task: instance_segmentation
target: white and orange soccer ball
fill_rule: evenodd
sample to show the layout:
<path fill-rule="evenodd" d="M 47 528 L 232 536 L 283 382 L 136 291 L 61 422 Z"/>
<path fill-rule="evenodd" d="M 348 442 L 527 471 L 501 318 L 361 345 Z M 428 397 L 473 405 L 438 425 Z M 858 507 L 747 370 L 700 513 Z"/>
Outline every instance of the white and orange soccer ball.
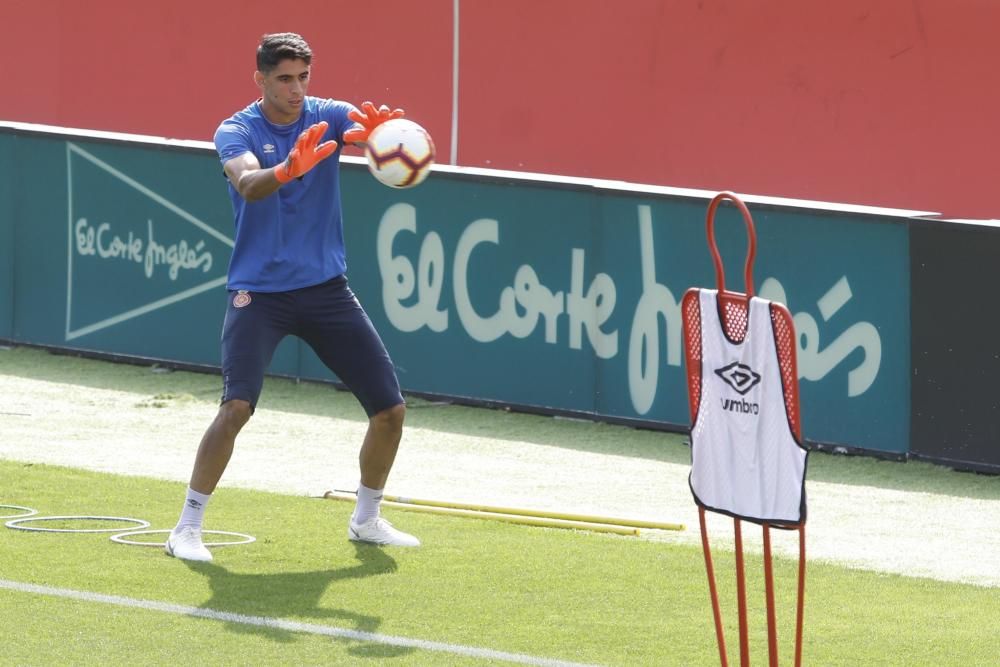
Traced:
<path fill-rule="evenodd" d="M 428 132 L 418 124 L 404 117 L 387 121 L 377 126 L 369 135 L 365 152 L 369 170 L 378 181 L 392 188 L 409 188 L 420 184 L 428 175 L 435 158 L 435 149 L 433 141 Z"/>

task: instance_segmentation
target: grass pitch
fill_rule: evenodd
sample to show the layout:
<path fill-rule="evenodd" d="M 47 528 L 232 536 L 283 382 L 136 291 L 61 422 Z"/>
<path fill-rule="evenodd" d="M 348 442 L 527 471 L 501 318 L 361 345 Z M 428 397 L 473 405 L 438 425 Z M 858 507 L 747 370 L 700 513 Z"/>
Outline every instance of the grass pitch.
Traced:
<path fill-rule="evenodd" d="M 0 663 L 23 665 L 130 663 L 452 665 L 504 664 L 503 654 L 517 654 L 530 664 L 718 665 L 701 548 L 670 533 L 639 539 L 385 510 L 389 519 L 423 539 L 419 550 L 358 546 L 345 539 L 349 505 L 313 497 L 226 486 L 211 502 L 206 528 L 253 534 L 257 543 L 216 549 L 212 565 L 189 564 L 169 558 L 156 548 L 114 544 L 106 534 L 31 533 L 0 528 Z M 215 410 L 219 380 L 211 375 L 169 373 L 18 348 L 0 354 L 0 503 L 34 507 L 43 515 L 114 515 L 146 519 L 154 530 L 174 525 L 185 484 L 146 475 L 181 458 L 180 469 L 188 472 L 197 438 Z M 803 662 L 816 665 L 994 665 L 1000 652 L 1000 596 L 995 588 L 849 569 L 824 560 L 809 560 Z M 471 455 L 510 465 L 492 476 L 517 475 L 533 463 L 519 451 L 540 455 L 553 446 L 579 466 L 592 455 L 607 455 L 616 467 L 686 464 L 688 453 L 675 435 L 456 406 L 439 409 L 414 401 L 408 420 L 410 445 L 428 457 L 436 442 L 476 441 Z M 269 378 L 265 391 L 267 416 L 246 439 L 226 477 L 237 476 L 259 438 L 264 462 L 285 460 L 319 432 L 350 431 L 336 465 L 356 466 L 356 432 L 364 424 L 352 397 L 326 387 Z M 966 500 L 977 513 L 952 517 L 956 527 L 992 516 L 1000 496 L 1000 480 L 921 464 L 899 464 L 813 454 L 808 475 L 824 493 L 886 488 L 907 505 L 932 497 Z M 792 663 L 795 561 L 776 558 L 781 664 Z M 767 662 L 760 558 L 747 554 L 753 665 Z M 134 461 L 123 475 L 26 462 L 32 443 L 67 454 L 86 447 L 89 463 L 110 468 Z M 738 660 L 732 554 L 715 552 L 731 664 Z M 432 473 L 401 456 L 399 475 L 414 467 L 413 483 Z M 870 550 L 906 550 L 885 533 L 885 543 L 870 542 Z M 995 551 L 975 553 L 989 566 L 1000 568 Z M 516 445 L 493 452 L 485 447 L 505 439 Z"/>
<path fill-rule="evenodd" d="M 384 549 L 353 544 L 344 535 L 350 506 L 326 500 L 234 489 L 214 499 L 207 528 L 245 532 L 258 537 L 254 544 L 216 549 L 213 564 L 189 564 L 169 558 L 159 548 L 119 545 L 102 534 L 33 533 L 4 529 L 0 534 L 2 580 L 257 617 L 532 656 L 539 659 L 613 665 L 709 665 L 718 661 L 701 554 L 695 547 L 629 538 L 402 512 L 386 514 L 424 539 L 421 549 Z M 7 638 L 4 661 L 10 664 L 102 663 L 335 664 L 459 665 L 500 664 L 501 660 L 282 629 L 0 588 L 0 629 Z M 822 564 L 809 564 L 804 658 L 807 665 L 989 665 L 1000 652 L 1000 598 L 993 589 L 861 572 Z M 36 508 L 43 514 L 132 516 L 150 521 L 153 528 L 169 528 L 175 520 L 183 484 L 5 461 L 0 463 L 3 502 Z M 780 558 L 776 563 L 782 664 L 790 664 L 793 626 L 795 563 Z M 767 660 L 760 559 L 748 556 L 754 663 Z M 723 601 L 734 600 L 731 555 L 716 556 Z M 735 651 L 735 617 L 728 613 L 728 638 Z"/>

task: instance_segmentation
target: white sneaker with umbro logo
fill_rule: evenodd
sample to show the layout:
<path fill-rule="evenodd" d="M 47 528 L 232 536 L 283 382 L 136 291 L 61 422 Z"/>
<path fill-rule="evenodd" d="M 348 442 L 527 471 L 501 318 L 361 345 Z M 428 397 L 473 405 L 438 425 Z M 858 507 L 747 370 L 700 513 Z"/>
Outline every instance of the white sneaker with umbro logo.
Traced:
<path fill-rule="evenodd" d="M 193 527 L 184 527 L 171 532 L 165 544 L 165 552 L 169 555 L 183 560 L 198 561 L 211 561 L 213 557 L 211 553 L 203 543 L 201 530 Z"/>
<path fill-rule="evenodd" d="M 416 537 L 394 528 L 391 523 L 382 517 L 377 516 L 361 524 L 355 523 L 352 518 L 349 523 L 348 538 L 353 541 L 370 543 L 380 545 L 413 547 L 420 546 L 420 541 Z"/>

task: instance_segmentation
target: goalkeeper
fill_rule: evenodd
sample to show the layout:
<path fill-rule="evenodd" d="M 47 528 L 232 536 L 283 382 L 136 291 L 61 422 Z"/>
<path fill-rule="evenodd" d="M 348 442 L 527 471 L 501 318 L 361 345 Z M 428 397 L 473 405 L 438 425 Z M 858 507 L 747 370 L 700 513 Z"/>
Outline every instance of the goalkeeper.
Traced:
<path fill-rule="evenodd" d="M 202 521 L 207 504 L 230 459 L 237 435 L 253 414 L 261 392 L 264 374 L 278 343 L 287 335 L 299 336 L 354 394 L 368 415 L 369 425 L 359 453 L 360 481 L 355 508 L 348 525 L 349 540 L 396 546 L 419 546 L 418 539 L 395 528 L 379 515 L 379 504 L 401 437 L 405 408 L 394 366 L 377 332 L 348 285 L 340 201 L 339 152 L 344 142 L 362 145 L 373 127 L 404 112 L 364 103 L 360 111 L 349 103 L 306 95 L 311 71 L 312 50 L 300 35 L 290 33 L 265 34 L 258 47 L 255 80 L 262 96 L 221 124 L 215 135 L 215 144 L 223 166 L 235 215 L 235 241 L 228 271 L 228 296 L 221 341 L 223 388 L 220 408 L 199 445 L 181 515 L 166 543 L 166 553 L 181 559 L 207 561 L 213 557 L 202 541 Z"/>

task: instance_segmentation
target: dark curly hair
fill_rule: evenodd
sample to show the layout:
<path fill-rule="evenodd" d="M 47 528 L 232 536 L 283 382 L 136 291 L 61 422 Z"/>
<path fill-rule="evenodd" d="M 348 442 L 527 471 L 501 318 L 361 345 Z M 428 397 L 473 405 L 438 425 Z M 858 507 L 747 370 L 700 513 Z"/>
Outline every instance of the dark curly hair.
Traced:
<path fill-rule="evenodd" d="M 307 65 L 311 63 L 312 55 L 311 49 L 307 43 L 298 33 L 282 33 L 264 34 L 257 50 L 256 59 L 258 71 L 266 73 L 274 69 L 282 60 L 291 59 L 300 59 L 305 61 Z"/>

